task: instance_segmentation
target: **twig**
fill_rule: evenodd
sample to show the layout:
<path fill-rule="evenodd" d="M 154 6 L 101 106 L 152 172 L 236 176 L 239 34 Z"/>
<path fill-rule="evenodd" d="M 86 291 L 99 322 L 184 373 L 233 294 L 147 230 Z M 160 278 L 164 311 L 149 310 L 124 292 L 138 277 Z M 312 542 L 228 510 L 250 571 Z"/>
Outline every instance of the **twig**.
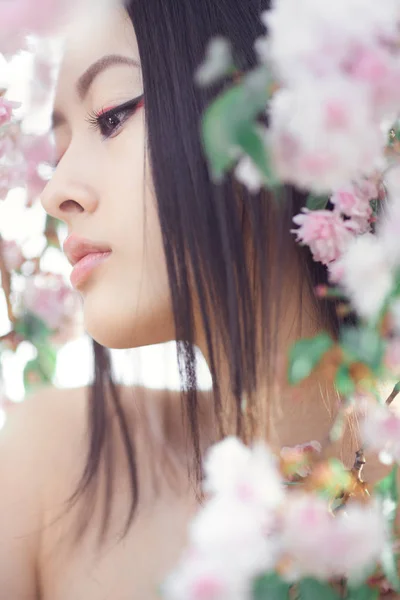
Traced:
<path fill-rule="evenodd" d="M 398 382 L 394 387 L 391 393 L 387 399 L 386 401 L 386 405 L 389 406 L 393 401 L 399 393 L 400 389 L 400 385 Z"/>

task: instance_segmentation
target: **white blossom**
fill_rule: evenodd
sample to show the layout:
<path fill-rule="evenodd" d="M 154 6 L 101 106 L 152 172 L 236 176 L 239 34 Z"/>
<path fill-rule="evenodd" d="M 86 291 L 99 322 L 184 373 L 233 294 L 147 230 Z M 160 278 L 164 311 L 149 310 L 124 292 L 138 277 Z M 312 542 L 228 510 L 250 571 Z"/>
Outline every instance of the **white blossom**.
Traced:
<path fill-rule="evenodd" d="M 232 56 L 231 43 L 225 38 L 221 36 L 215 36 L 209 43 L 207 48 L 205 60 L 196 71 L 195 79 L 198 84 L 203 85 L 209 85 L 217 81 L 224 76 L 232 65 Z"/>
<path fill-rule="evenodd" d="M 278 470 L 276 458 L 265 444 L 260 442 L 251 449 L 247 447 L 235 437 L 231 436 L 226 438 L 221 442 L 211 447 L 207 454 L 204 466 L 205 474 L 204 491 L 213 494 L 226 495 L 232 498 L 236 498 L 255 507 L 260 506 L 274 508 L 282 501 L 284 494 L 282 478 Z"/>
<path fill-rule="evenodd" d="M 367 233 L 352 240 L 343 254 L 334 264 L 333 268 L 339 283 L 349 297 L 352 305 L 361 317 L 368 319 L 375 318 L 383 306 L 385 300 L 393 287 L 393 272 L 387 253 L 379 238 L 371 234 Z"/>
<path fill-rule="evenodd" d="M 263 179 L 262 175 L 257 167 L 249 156 L 245 155 L 240 159 L 238 164 L 235 169 L 235 173 L 236 179 L 246 186 L 251 193 L 258 193 L 263 185 Z"/>

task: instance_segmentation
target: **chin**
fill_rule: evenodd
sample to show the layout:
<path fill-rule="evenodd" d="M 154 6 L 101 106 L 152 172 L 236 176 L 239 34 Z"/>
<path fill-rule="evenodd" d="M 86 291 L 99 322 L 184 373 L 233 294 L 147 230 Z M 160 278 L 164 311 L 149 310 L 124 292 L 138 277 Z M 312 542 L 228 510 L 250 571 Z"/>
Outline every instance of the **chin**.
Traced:
<path fill-rule="evenodd" d="M 98 343 L 110 349 L 128 349 L 168 342 L 175 339 L 172 311 L 165 311 L 162 306 L 152 310 L 138 305 L 136 310 L 131 308 L 136 303 L 128 303 L 126 297 L 121 294 L 118 301 L 114 298 L 107 300 L 106 294 L 92 294 L 90 292 L 84 295 L 83 308 L 83 323 L 85 331 Z M 149 301 L 144 304 L 149 307 Z"/>

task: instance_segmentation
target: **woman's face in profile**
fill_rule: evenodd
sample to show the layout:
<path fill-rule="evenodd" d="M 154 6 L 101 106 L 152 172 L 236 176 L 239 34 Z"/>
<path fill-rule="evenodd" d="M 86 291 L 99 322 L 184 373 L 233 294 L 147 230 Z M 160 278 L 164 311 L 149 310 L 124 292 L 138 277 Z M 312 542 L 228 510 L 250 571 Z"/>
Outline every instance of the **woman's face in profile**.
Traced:
<path fill-rule="evenodd" d="M 124 9 L 114 9 L 68 38 L 58 81 L 54 106 L 54 127 L 57 167 L 42 195 L 42 204 L 49 214 L 67 224 L 69 233 L 107 245 L 113 252 L 77 288 L 82 295 L 85 330 L 99 343 L 110 348 L 127 348 L 173 340 L 174 333 L 168 281 L 148 157 L 146 149 L 144 107 L 134 102 L 143 92 L 138 45 L 132 24 Z"/>

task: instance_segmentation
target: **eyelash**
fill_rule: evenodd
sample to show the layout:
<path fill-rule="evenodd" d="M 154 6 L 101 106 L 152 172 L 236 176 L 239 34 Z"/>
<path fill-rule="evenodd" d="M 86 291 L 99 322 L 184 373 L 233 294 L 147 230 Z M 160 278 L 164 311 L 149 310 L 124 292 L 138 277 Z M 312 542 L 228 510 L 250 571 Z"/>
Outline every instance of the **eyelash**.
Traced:
<path fill-rule="evenodd" d="M 112 137 L 122 126 L 128 118 L 136 112 L 140 107 L 144 105 L 144 93 L 142 95 L 110 110 L 97 112 L 95 111 L 91 112 L 86 116 L 85 120 L 89 123 L 90 127 L 101 132 L 104 140 Z M 125 118 L 121 122 L 114 130 L 111 134 L 105 134 L 102 130 L 107 119 L 111 117 L 120 116 L 118 115 L 125 114 Z M 61 159 L 51 165 L 52 171 L 54 172 L 58 165 Z"/>
<path fill-rule="evenodd" d="M 113 137 L 118 132 L 122 126 L 131 115 L 134 114 L 137 109 L 143 105 L 144 95 L 142 95 L 121 105 L 106 111 L 94 111 L 89 113 L 85 119 L 90 125 L 90 127 L 101 132 L 103 140 Z M 109 126 L 108 120 L 112 118 L 118 117 L 123 114 L 123 117 L 118 125 L 111 125 L 112 131 L 108 132 L 106 128 Z"/>

